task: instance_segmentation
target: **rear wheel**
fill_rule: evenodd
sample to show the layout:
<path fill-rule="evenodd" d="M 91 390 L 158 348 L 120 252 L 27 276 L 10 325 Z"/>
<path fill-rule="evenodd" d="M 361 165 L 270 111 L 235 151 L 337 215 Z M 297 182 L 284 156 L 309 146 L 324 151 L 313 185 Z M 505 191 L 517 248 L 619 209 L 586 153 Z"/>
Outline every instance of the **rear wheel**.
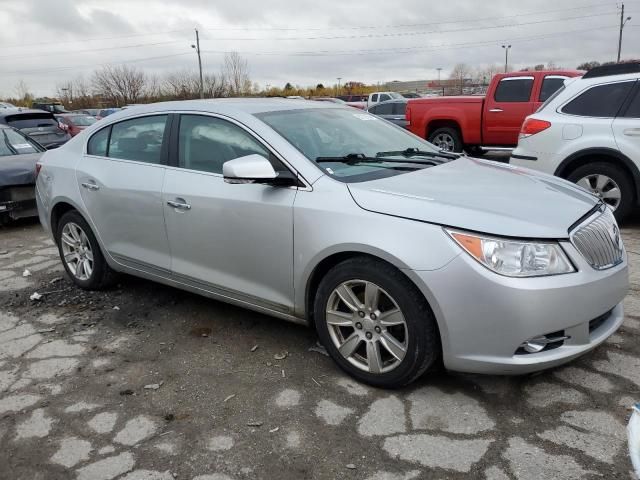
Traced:
<path fill-rule="evenodd" d="M 315 322 L 319 337 L 332 357 L 341 368 L 357 379 L 377 387 L 396 388 L 410 383 L 435 364 L 440 354 L 439 336 L 431 309 L 417 288 L 399 271 L 386 263 L 365 257 L 359 257 L 344 261 L 331 269 L 320 283 L 314 305 Z"/>
<path fill-rule="evenodd" d="M 635 197 L 635 190 L 631 181 L 626 173 L 620 167 L 603 162 L 595 162 L 581 166 L 570 174 L 568 179 L 573 182 L 598 196 L 608 207 L 612 209 L 617 220 L 622 221 L 630 212 L 633 206 Z"/>
<path fill-rule="evenodd" d="M 457 129 L 450 127 L 443 127 L 437 129 L 430 134 L 428 141 L 437 147 L 441 150 L 449 152 L 462 152 L 463 148 L 462 140 L 460 134 Z"/>
<path fill-rule="evenodd" d="M 59 221 L 56 236 L 59 252 L 64 268 L 74 283 L 84 289 L 93 290 L 105 288 L 113 284 L 116 274 L 108 265 L 100 249 L 98 242 L 85 219 L 75 209 L 65 213 Z"/>

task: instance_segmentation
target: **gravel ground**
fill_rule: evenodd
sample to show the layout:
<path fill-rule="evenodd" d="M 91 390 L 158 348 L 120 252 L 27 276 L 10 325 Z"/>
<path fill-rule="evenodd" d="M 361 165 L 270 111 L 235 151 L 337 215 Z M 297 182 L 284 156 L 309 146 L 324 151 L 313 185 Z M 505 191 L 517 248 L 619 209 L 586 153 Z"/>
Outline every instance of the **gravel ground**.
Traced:
<path fill-rule="evenodd" d="M 632 289 L 626 300 L 626 324 L 600 348 L 565 367 L 532 376 L 508 377 L 443 374 L 424 378 L 402 391 L 380 391 L 359 384 L 342 374 L 329 358 L 313 349 L 317 338 L 311 330 L 139 279 L 124 276 L 117 288 L 104 292 L 84 292 L 74 287 L 64 274 L 55 247 L 33 220 L 0 230 L 0 479 L 31 480 L 77 479 L 82 480 L 126 480 L 333 479 L 401 480 L 416 479 L 560 479 L 631 478 L 625 428 L 633 402 L 640 400 L 640 221 L 622 229 L 631 262 Z M 40 300 L 29 300 L 35 291 L 43 295 Z"/>

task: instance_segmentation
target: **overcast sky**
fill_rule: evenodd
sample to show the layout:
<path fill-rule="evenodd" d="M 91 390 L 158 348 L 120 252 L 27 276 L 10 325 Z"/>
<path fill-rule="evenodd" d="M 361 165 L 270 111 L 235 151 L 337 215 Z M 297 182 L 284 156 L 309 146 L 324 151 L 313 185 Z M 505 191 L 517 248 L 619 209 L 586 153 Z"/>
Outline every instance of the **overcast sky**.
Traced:
<path fill-rule="evenodd" d="M 613 0 L 483 0 L 395 0 L 176 0 L 0 0 L 0 96 L 11 96 L 18 81 L 23 80 L 36 95 L 53 95 L 59 83 L 83 75 L 88 78 L 99 65 L 128 63 L 153 74 L 188 68 L 197 68 L 197 59 L 192 46 L 196 26 L 200 31 L 204 70 L 218 71 L 225 51 L 237 51 L 248 60 L 251 78 L 262 86 L 269 84 L 281 86 L 288 82 L 301 85 L 334 84 L 338 78 L 372 83 L 437 77 L 436 68 L 443 68 L 443 79 L 456 62 L 464 62 L 475 67 L 493 63 L 504 63 L 502 44 L 512 44 L 509 63 L 517 67 L 552 62 L 559 66 L 574 68 L 586 59 L 603 61 L 616 59 L 619 18 L 618 3 Z M 625 0 L 627 15 L 633 17 L 624 30 L 623 57 L 640 58 L 640 0 Z"/>

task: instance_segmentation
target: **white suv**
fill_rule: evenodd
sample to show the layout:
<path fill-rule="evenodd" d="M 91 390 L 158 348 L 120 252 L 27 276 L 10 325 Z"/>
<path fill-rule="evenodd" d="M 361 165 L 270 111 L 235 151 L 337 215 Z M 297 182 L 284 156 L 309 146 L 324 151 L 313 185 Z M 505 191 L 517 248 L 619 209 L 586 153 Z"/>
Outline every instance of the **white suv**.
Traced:
<path fill-rule="evenodd" d="M 574 182 L 598 196 L 613 209 L 618 220 L 622 219 L 638 204 L 640 197 L 640 63 L 630 63 L 595 68 L 582 77 L 567 80 L 564 86 L 543 104 L 537 112 L 526 119 L 521 129 L 518 146 L 513 152 L 510 163 L 559 176 Z"/>

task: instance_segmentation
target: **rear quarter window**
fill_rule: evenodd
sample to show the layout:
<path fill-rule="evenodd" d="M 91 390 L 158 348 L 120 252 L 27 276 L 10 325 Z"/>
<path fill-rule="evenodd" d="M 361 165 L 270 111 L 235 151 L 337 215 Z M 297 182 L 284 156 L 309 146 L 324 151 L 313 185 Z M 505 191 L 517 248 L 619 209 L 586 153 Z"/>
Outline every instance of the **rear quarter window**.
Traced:
<path fill-rule="evenodd" d="M 87 145 L 87 154 L 91 155 L 102 156 L 107 156 L 107 150 L 108 142 L 111 129 L 110 126 L 101 130 L 100 130 L 91 136 Z"/>
<path fill-rule="evenodd" d="M 611 118 L 615 117 L 630 93 L 635 81 L 626 81 L 594 86 L 585 91 L 565 105 L 561 110 L 564 113 L 572 115 L 605 118 Z"/>

